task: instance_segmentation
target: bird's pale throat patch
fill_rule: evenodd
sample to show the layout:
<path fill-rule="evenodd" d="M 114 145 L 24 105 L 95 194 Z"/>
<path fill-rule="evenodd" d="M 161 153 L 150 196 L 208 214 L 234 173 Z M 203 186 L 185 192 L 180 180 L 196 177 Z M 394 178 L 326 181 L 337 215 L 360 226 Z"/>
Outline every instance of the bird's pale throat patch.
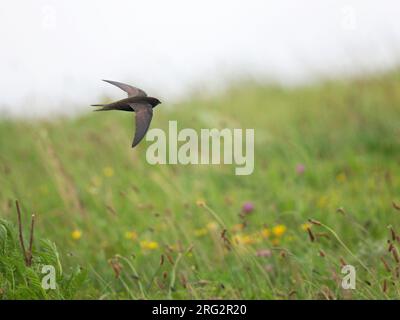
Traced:
<path fill-rule="evenodd" d="M 254 169 L 254 129 L 231 129 L 227 128 L 221 129 L 201 129 L 199 134 L 196 130 L 189 128 L 185 128 L 178 131 L 177 121 L 169 121 L 169 127 L 167 135 L 164 130 L 157 128 L 149 130 L 146 136 L 146 141 L 155 141 L 147 148 L 146 157 L 149 164 L 184 164 L 200 165 L 236 164 L 235 175 L 250 175 Z"/>

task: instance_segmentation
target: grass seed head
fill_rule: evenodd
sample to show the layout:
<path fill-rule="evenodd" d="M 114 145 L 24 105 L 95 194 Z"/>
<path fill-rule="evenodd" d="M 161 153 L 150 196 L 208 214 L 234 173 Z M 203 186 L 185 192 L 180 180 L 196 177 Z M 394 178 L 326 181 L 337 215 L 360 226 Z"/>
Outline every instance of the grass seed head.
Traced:
<path fill-rule="evenodd" d="M 388 264 L 384 258 L 382 257 L 380 258 L 386 270 L 386 271 L 391 272 L 391 270 Z"/>
<path fill-rule="evenodd" d="M 313 219 L 308 219 L 309 222 L 315 225 L 320 226 L 322 225 L 321 222 L 318 221 Z"/>

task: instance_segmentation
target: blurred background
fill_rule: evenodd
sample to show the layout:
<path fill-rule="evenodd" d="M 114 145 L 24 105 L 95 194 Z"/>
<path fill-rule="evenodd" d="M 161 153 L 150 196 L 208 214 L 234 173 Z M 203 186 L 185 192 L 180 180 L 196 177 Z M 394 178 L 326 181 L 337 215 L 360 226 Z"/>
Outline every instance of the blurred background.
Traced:
<path fill-rule="evenodd" d="M 226 1 L 143 1 L 3 1 L 0 8 L 0 299 L 69 298 L 100 299 L 224 299 L 400 299 L 400 222 L 398 213 L 400 209 L 400 2 L 396 0 Z M 144 139 L 136 148 L 130 148 L 135 127 L 132 115 L 124 112 L 91 112 L 90 104 L 126 97 L 125 93 L 100 79 L 116 80 L 137 86 L 164 102 L 155 109 L 151 127 L 168 131 L 168 121 L 177 120 L 179 130 L 183 128 L 250 128 L 255 130 L 255 170 L 250 176 L 235 176 L 233 165 L 150 165 L 146 160 L 146 151 L 150 143 Z M 32 267 L 24 263 L 18 241 L 15 199 L 20 201 L 25 236 L 27 240 L 30 213 L 36 214 Z M 40 285 L 42 264 L 57 265 L 57 289 L 44 291 Z M 341 290 L 341 266 L 348 263 L 357 267 L 357 290 Z"/>
<path fill-rule="evenodd" d="M 275 82 L 290 86 L 326 78 L 388 69 L 399 63 L 400 18 L 400 3 L 395 0 L 376 1 L 372 0 L 308 0 L 300 2 L 292 0 L 275 1 L 259 0 L 240 1 L 232 0 L 194 2 L 181 0 L 161 1 L 102 1 L 26 1 L 3 1 L 0 5 L 0 29 L 1 49 L 0 54 L 1 86 L 0 109 L 2 116 L 8 115 L 27 116 L 69 113 L 87 109 L 87 105 L 96 101 L 103 94 L 120 97 L 115 89 L 98 81 L 104 78 L 132 83 L 167 101 L 177 101 L 192 90 L 213 93 L 240 79 Z"/>

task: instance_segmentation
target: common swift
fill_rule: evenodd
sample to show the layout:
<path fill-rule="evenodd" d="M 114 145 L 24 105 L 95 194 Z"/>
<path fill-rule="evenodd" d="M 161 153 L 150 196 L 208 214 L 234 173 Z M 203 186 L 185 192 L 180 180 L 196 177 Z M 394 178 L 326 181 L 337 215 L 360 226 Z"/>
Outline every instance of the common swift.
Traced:
<path fill-rule="evenodd" d="M 147 96 L 147 94 L 141 89 L 119 82 L 107 80 L 102 80 L 116 86 L 128 93 L 128 98 L 122 99 L 112 103 L 106 104 L 96 104 L 91 106 L 103 107 L 93 111 L 103 111 L 116 110 L 132 112 L 136 112 L 136 127 L 135 134 L 132 145 L 132 148 L 136 146 L 144 137 L 150 125 L 152 119 L 153 113 L 152 109 L 161 103 L 157 98 Z"/>

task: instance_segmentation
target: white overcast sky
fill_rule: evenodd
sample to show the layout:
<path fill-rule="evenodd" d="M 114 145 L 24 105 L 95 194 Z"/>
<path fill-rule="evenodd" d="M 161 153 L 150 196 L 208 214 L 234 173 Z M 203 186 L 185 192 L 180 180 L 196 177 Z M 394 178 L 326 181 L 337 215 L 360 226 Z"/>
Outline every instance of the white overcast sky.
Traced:
<path fill-rule="evenodd" d="M 0 5 L 0 115 L 32 115 L 87 110 L 87 105 L 98 101 L 100 95 L 107 94 L 116 98 L 124 97 L 124 93 L 98 80 L 105 79 L 124 81 L 136 85 L 166 101 L 175 101 L 195 88 L 210 92 L 213 87 L 221 88 L 230 81 L 249 76 L 259 80 L 266 79 L 289 85 L 303 83 L 319 77 L 339 76 L 348 73 L 380 70 L 392 67 L 400 61 L 400 0 L 302 0 L 244 0 L 204 0 L 200 1 L 174 0 L 109 1 L 101 0 L 35 0 L 1 0 Z"/>

